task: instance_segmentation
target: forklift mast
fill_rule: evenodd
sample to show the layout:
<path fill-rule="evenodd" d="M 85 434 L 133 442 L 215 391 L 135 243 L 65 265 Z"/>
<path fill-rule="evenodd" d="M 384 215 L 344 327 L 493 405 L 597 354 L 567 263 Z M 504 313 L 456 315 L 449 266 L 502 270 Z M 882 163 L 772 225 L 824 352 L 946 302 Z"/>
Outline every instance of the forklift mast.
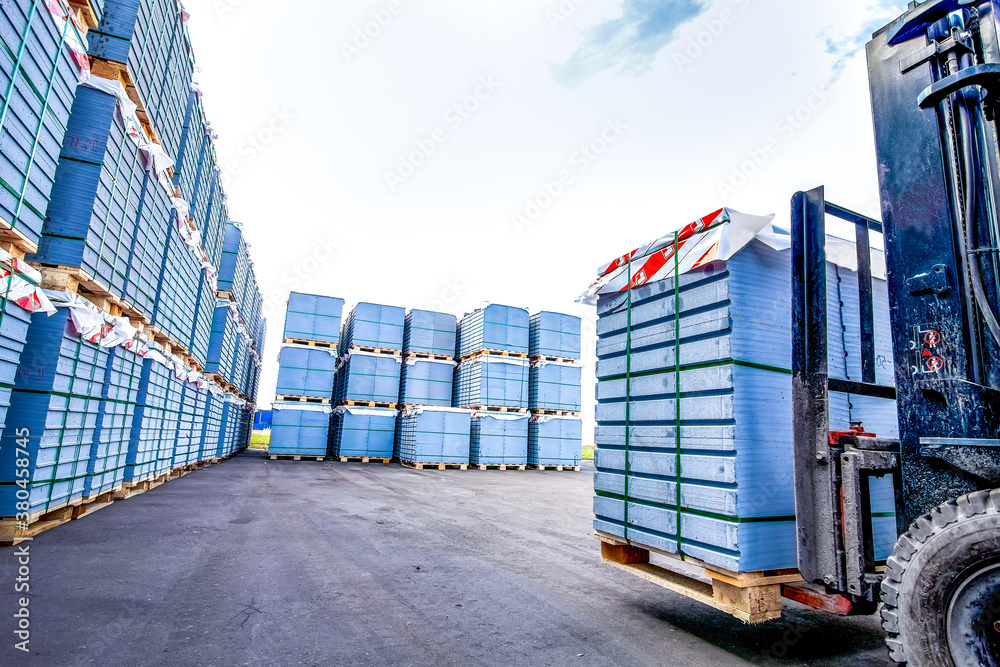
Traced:
<path fill-rule="evenodd" d="M 931 0 L 910 6 L 903 16 L 876 34 L 868 46 L 871 92 L 883 216 L 882 223 L 826 202 L 823 188 L 797 195 L 793 201 L 793 384 L 796 505 L 799 568 L 806 581 L 825 586 L 828 592 L 849 596 L 860 610 L 879 602 L 883 567 L 873 556 L 867 477 L 892 474 L 896 483 L 898 533 L 942 504 L 975 492 L 1000 487 L 1000 328 L 997 322 L 1000 262 L 996 198 L 1000 188 L 996 123 L 1000 108 L 1000 0 Z M 827 376 L 826 217 L 852 222 L 856 229 L 862 344 L 862 378 L 848 383 Z M 895 389 L 875 384 L 870 236 L 881 232 L 884 238 L 895 367 Z M 863 423 L 854 431 L 830 434 L 829 392 L 898 399 L 899 441 L 866 432 Z"/>
<path fill-rule="evenodd" d="M 1000 330 L 998 323 L 998 256 L 997 194 L 999 190 L 997 115 L 1000 110 L 1000 1 L 934 0 L 910 4 L 908 12 L 876 35 L 867 48 L 885 237 L 899 413 L 903 503 L 901 515 L 906 525 L 944 502 L 974 491 L 998 486 L 1000 475 Z"/>

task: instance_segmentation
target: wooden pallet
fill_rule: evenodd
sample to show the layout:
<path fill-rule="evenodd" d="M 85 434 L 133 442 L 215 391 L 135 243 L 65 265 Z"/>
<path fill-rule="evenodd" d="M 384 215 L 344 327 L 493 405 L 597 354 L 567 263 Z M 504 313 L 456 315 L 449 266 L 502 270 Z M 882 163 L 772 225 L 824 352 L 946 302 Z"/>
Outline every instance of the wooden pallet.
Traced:
<path fill-rule="evenodd" d="M 469 467 L 474 470 L 486 471 L 487 470 L 498 470 L 502 471 L 511 470 L 525 471 L 527 467 L 526 465 L 508 464 L 471 464 L 470 462 Z"/>
<path fill-rule="evenodd" d="M 69 0 L 69 6 L 73 9 L 80 27 L 85 36 L 89 29 L 97 28 L 99 25 L 96 15 L 88 0 Z"/>
<path fill-rule="evenodd" d="M 397 409 L 397 403 L 393 403 L 372 401 L 366 401 L 344 400 L 345 401 L 340 401 L 338 405 L 353 407 L 386 408 L 389 409 Z"/>
<path fill-rule="evenodd" d="M 90 57 L 92 74 L 99 77 L 119 81 L 123 86 L 128 97 L 136 106 L 136 115 L 151 142 L 160 144 L 160 138 L 153 125 L 152 120 L 147 112 L 147 108 L 129 70 L 127 65 L 94 57 Z M 169 178 L 173 179 L 173 168 L 168 168 L 166 172 Z M 193 222 L 189 217 L 187 222 L 191 228 L 195 228 Z"/>
<path fill-rule="evenodd" d="M 383 464 L 390 464 L 392 460 L 391 457 L 368 457 L 346 456 L 333 457 L 342 463 L 355 462 L 367 463 L 372 462 L 379 462 Z"/>
<path fill-rule="evenodd" d="M 463 470 L 463 471 L 468 469 L 468 464 L 464 463 L 437 463 L 401 461 L 399 462 L 405 467 L 420 470 L 428 468 L 435 468 L 439 470 L 454 469 Z"/>
<path fill-rule="evenodd" d="M 20 522 L 14 517 L 6 517 L 0 518 L 0 546 L 13 546 L 32 538 L 45 531 L 73 520 L 74 504 L 65 503 L 57 508 L 34 513 L 28 517 L 28 522 Z"/>
<path fill-rule="evenodd" d="M 578 364 L 582 361 L 577 358 L 570 358 L 545 355 L 535 355 L 528 358 L 533 362 L 540 361 Z"/>
<path fill-rule="evenodd" d="M 401 356 L 403 351 L 377 347 L 352 345 L 346 349 L 350 352 L 363 352 L 388 355 L 397 356 Z"/>
<path fill-rule="evenodd" d="M 166 473 L 140 481 L 124 483 L 122 487 L 115 496 L 117 500 L 127 499 L 144 493 L 165 483 L 168 479 L 170 473 Z"/>
<path fill-rule="evenodd" d="M 464 362 L 471 359 L 482 356 L 494 356 L 524 359 L 528 359 L 528 354 L 501 350 L 481 350 L 461 357 L 460 360 Z"/>
<path fill-rule="evenodd" d="M 168 473 L 167 481 L 171 481 L 187 475 L 196 470 L 198 465 L 197 463 L 189 463 L 175 468 Z"/>
<path fill-rule="evenodd" d="M 405 353 L 405 358 L 411 358 L 444 361 L 454 361 L 454 356 L 421 352 L 410 352 Z"/>
<path fill-rule="evenodd" d="M 172 354 L 176 356 L 190 368 L 202 374 L 204 369 L 203 365 L 192 356 L 185 346 L 171 338 L 168 334 L 158 327 L 154 325 L 147 325 L 145 328 L 146 335 L 163 347 L 167 354 Z M 233 386 L 233 391 L 245 399 L 246 397 Z"/>
<path fill-rule="evenodd" d="M 531 409 L 530 411 L 532 415 L 556 416 L 575 417 L 580 417 L 581 413 L 578 411 L 552 410 L 542 409 Z"/>
<path fill-rule="evenodd" d="M 74 507 L 72 513 L 72 519 L 80 519 L 113 504 L 117 497 L 117 493 L 122 489 L 122 485 L 106 492 L 86 498 L 82 503 Z"/>
<path fill-rule="evenodd" d="M 677 555 L 655 549 L 628 545 L 618 537 L 598 532 L 594 535 L 601 542 L 601 555 L 604 562 L 658 585 L 729 614 L 747 623 L 755 624 L 780 618 L 782 614 L 782 585 L 803 581 L 797 569 L 774 570 L 759 572 L 735 573 L 687 556 L 683 561 Z M 663 565 L 650 564 L 650 551 L 666 557 Z"/>
<path fill-rule="evenodd" d="M 324 405 L 328 405 L 332 402 L 330 398 L 311 397 L 302 396 L 280 395 L 280 394 L 276 396 L 276 401 L 286 401 L 315 404 Z"/>
<path fill-rule="evenodd" d="M 205 377 L 230 393 L 241 394 L 238 388 L 234 384 L 217 372 L 211 372 L 205 373 Z"/>
<path fill-rule="evenodd" d="M 320 462 L 326 459 L 326 455 L 304 455 L 282 454 L 269 454 L 269 460 L 284 460 L 299 461 L 303 460 Z"/>
<path fill-rule="evenodd" d="M 581 472 L 581 465 L 529 465 L 529 468 L 541 471 L 551 470 L 558 471 L 570 471 Z"/>
<path fill-rule="evenodd" d="M 506 413 L 527 414 L 528 412 L 528 408 L 522 408 L 499 406 L 468 406 L 468 409 L 481 412 L 495 412 Z"/>
<path fill-rule="evenodd" d="M 10 225 L 8 221 L 0 216 L 0 241 L 2 241 L 2 246 L 7 252 L 16 257 L 23 260 L 26 254 L 33 254 L 37 252 L 38 248 L 37 244 L 29 239 L 22 231 Z"/>
<path fill-rule="evenodd" d="M 334 349 L 338 348 L 338 343 L 336 343 L 325 341 L 318 341 L 305 339 L 285 337 L 283 342 L 286 344 L 302 345 L 312 347 Z"/>
<path fill-rule="evenodd" d="M 30 265 L 41 273 L 42 279 L 40 285 L 43 289 L 72 292 L 89 301 L 98 308 L 115 316 L 123 316 L 131 320 L 141 328 L 148 326 L 151 321 L 149 317 L 140 311 L 129 301 L 111 292 L 108 287 L 92 277 L 81 268 L 37 262 L 29 262 Z"/>

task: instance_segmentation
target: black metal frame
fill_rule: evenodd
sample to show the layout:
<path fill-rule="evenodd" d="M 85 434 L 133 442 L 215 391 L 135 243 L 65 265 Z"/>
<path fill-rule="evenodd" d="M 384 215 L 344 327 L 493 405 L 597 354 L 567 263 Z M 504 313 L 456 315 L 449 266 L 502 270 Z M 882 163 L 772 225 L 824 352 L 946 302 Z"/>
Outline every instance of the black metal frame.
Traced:
<path fill-rule="evenodd" d="M 876 384 L 870 233 L 882 233 L 882 223 L 826 201 L 823 187 L 795 195 L 792 202 L 793 301 L 793 390 L 795 489 L 799 568 L 805 580 L 826 586 L 828 590 L 875 603 L 878 585 L 867 479 L 872 476 L 894 475 L 896 490 L 902 487 L 898 442 L 857 433 L 841 434 L 831 443 L 828 394 L 836 392 L 892 399 L 896 396 L 895 388 Z M 828 319 L 826 241 L 826 215 L 855 224 L 856 234 L 861 330 L 862 382 L 853 382 L 828 377 Z"/>

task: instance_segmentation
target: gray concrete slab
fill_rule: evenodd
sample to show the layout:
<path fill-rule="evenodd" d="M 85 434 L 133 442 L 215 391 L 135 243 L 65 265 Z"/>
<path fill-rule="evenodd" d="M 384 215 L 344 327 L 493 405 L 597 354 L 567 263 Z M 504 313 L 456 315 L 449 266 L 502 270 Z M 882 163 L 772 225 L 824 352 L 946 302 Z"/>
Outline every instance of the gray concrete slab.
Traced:
<path fill-rule="evenodd" d="M 231 461 L 195 473 L 45 533 L 30 543 L 30 655 L 14 650 L 15 579 L 18 575 L 14 548 L 0 550 L 0 664 L 206 666 L 251 665 L 683 665 L 721 667 L 744 665 L 888 666 L 875 618 L 834 618 L 788 603 L 786 619 L 752 627 L 601 563 L 591 529 L 591 474 L 546 472 L 414 471 L 393 465 L 269 461 L 250 451 Z"/>

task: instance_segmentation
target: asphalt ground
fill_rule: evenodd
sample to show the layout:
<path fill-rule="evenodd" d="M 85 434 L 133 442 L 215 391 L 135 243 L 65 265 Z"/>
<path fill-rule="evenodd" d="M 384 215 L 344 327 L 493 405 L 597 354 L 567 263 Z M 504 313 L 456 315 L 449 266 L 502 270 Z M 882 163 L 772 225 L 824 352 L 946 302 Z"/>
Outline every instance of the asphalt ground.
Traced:
<path fill-rule="evenodd" d="M 787 601 L 783 620 L 751 626 L 602 563 L 591 525 L 592 479 L 590 473 L 519 471 L 415 471 L 395 465 L 269 461 L 259 452 L 250 451 L 41 534 L 28 544 L 30 613 L 28 654 L 15 648 L 20 593 L 13 591 L 19 576 L 18 547 L 0 548 L 0 665 L 435 665 L 684 665 L 714 667 L 752 665 L 889 666 L 876 618 L 834 618 Z"/>

